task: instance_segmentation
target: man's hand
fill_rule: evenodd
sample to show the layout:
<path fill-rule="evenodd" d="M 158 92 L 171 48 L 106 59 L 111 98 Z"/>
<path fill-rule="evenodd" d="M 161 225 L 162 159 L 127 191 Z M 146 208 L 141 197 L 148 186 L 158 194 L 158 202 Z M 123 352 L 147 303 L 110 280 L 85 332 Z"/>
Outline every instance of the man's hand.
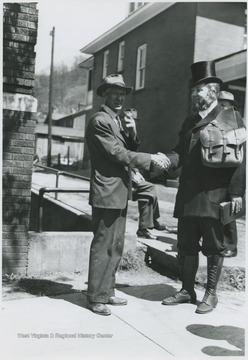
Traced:
<path fill-rule="evenodd" d="M 231 195 L 230 197 L 232 205 L 232 213 L 235 213 L 236 214 L 240 212 L 242 208 L 242 197 L 238 197 Z"/>
<path fill-rule="evenodd" d="M 132 179 L 134 182 L 134 183 L 138 184 L 143 181 L 145 181 L 144 177 L 142 175 L 139 171 L 135 172 L 132 171 Z"/>
<path fill-rule="evenodd" d="M 164 164 L 165 168 L 165 170 L 168 170 L 171 164 L 171 162 L 169 158 L 164 154 L 160 152 L 158 152 L 157 155 L 161 156 L 163 159 Z"/>
<path fill-rule="evenodd" d="M 168 171 L 170 165 L 170 161 L 168 157 L 165 154 L 161 153 L 156 153 L 158 154 L 153 154 L 151 155 L 152 165 L 152 172 L 156 174 L 162 173 L 164 170 Z"/>
<path fill-rule="evenodd" d="M 124 111 L 122 119 L 122 125 L 124 130 L 126 134 L 130 136 L 134 139 L 135 139 L 137 135 L 136 124 L 134 119 L 132 116 L 132 112 L 128 111 Z"/>

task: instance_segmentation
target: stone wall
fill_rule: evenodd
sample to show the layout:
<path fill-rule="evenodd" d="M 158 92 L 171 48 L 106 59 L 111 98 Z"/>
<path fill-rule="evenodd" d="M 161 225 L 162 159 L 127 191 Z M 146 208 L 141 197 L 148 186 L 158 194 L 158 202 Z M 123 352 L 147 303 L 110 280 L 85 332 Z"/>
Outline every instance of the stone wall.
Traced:
<path fill-rule="evenodd" d="M 26 274 L 28 257 L 28 236 L 31 200 L 31 189 L 32 167 L 35 143 L 34 131 L 36 122 L 37 100 L 32 96 L 33 92 L 35 72 L 35 60 L 36 54 L 34 50 L 37 38 L 38 18 L 38 11 L 35 3 L 3 3 L 3 10 L 3 124 L 3 163 L 2 167 L 3 179 L 2 210 L 2 241 L 3 273 L 15 273 Z"/>

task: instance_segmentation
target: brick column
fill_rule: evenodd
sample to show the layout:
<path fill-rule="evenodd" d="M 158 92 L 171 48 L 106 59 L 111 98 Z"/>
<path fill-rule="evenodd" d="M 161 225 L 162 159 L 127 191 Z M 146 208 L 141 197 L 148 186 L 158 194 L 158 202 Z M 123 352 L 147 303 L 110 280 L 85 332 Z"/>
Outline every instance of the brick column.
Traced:
<path fill-rule="evenodd" d="M 31 200 L 32 165 L 35 145 L 35 133 L 37 101 L 33 96 L 35 69 L 35 54 L 34 49 L 37 39 L 38 11 L 35 3 L 4 3 L 3 42 L 3 162 L 2 171 L 3 175 L 2 226 L 2 240 L 3 274 L 15 273 L 26 274 L 28 254 L 28 236 Z"/>

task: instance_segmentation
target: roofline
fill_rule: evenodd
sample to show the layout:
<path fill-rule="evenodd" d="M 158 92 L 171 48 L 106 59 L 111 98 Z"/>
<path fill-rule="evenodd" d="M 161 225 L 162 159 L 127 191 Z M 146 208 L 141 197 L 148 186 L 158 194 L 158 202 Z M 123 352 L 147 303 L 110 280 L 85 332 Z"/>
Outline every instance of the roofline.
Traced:
<path fill-rule="evenodd" d="M 218 76 L 219 77 L 225 82 L 231 81 L 242 78 L 245 78 L 247 73 L 247 50 L 245 49 L 240 51 L 227 55 L 215 60 L 217 77 Z"/>
<path fill-rule="evenodd" d="M 52 137 L 68 138 L 75 139 L 80 139 L 80 141 L 84 141 L 84 136 L 78 136 L 80 129 L 71 128 L 58 126 L 52 126 Z M 48 135 L 47 128 L 48 130 L 48 125 L 46 124 L 37 124 L 37 126 L 35 128 L 35 134 L 37 134 L 46 136 Z M 63 133 L 59 133 L 62 131 L 63 131 Z"/>
<path fill-rule="evenodd" d="M 80 110 L 79 112 L 73 113 L 70 114 L 55 120 L 56 121 L 65 120 L 72 118 L 73 119 L 77 117 L 81 117 L 80 116 L 85 114 L 86 110 L 85 111 L 85 106 L 84 109 Z M 52 119 L 53 120 L 54 122 L 54 119 Z"/>
<path fill-rule="evenodd" d="M 156 2 L 154 3 L 149 3 L 139 9 L 112 28 L 91 42 L 87 45 L 80 49 L 80 52 L 90 54 L 94 54 L 118 39 L 119 38 L 125 35 L 136 28 L 175 4 L 176 3 L 164 2 Z"/>
<path fill-rule="evenodd" d="M 246 53 L 247 51 L 247 49 L 243 49 L 234 53 L 229 54 L 219 58 L 215 59 L 215 62 L 217 62 L 233 56 L 236 55 L 243 53 Z"/>

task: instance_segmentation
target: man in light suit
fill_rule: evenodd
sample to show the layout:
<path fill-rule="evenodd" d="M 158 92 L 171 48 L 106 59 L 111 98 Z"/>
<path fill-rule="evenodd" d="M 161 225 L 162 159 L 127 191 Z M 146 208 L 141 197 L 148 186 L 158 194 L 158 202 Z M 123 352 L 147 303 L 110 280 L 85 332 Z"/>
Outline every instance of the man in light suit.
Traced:
<path fill-rule="evenodd" d="M 204 166 L 201 160 L 201 151 L 200 132 L 223 111 L 217 100 L 222 82 L 215 74 L 215 63 L 211 61 L 201 61 L 191 65 L 192 77 L 192 84 L 191 97 L 194 114 L 186 118 L 179 133 L 179 140 L 173 152 L 167 155 L 171 161 L 171 170 L 182 166 L 175 206 L 174 216 L 178 218 L 178 259 L 181 271 L 182 289 L 176 294 L 163 300 L 162 305 L 175 305 L 183 303 L 196 303 L 196 294 L 194 288 L 195 277 L 198 267 L 198 254 L 200 250 L 207 257 L 207 284 L 205 293 L 203 298 L 197 307 L 196 313 L 201 314 L 209 313 L 217 306 L 218 300 L 216 291 L 219 278 L 221 273 L 225 251 L 223 226 L 220 220 L 220 211 L 219 206 L 221 202 L 232 201 L 232 211 L 236 213 L 240 212 L 242 205 L 242 200 L 245 190 L 245 166 L 244 162 L 237 167 L 215 168 Z M 233 120 L 238 122 L 238 127 L 243 127 L 243 121 L 239 113 L 235 110 Z"/>
<path fill-rule="evenodd" d="M 169 165 L 169 160 L 162 154 L 151 154 L 136 152 L 139 145 L 134 118 L 124 113 L 126 128 L 124 132 L 121 125 L 120 114 L 126 98 L 133 88 L 126 85 L 121 74 L 113 74 L 107 76 L 97 88 L 96 93 L 105 100 L 99 112 L 95 113 L 89 121 L 86 132 L 86 139 L 89 150 L 91 162 L 91 175 L 89 203 L 92 207 L 92 222 L 94 235 L 91 246 L 90 253 L 87 296 L 88 300 L 88 308 L 95 313 L 101 315 L 111 315 L 111 310 L 105 305 L 126 305 L 128 300 L 115 297 L 115 276 L 123 251 L 127 209 L 130 180 L 130 169 L 135 167 L 151 171 L 153 167 L 161 171 Z"/>

